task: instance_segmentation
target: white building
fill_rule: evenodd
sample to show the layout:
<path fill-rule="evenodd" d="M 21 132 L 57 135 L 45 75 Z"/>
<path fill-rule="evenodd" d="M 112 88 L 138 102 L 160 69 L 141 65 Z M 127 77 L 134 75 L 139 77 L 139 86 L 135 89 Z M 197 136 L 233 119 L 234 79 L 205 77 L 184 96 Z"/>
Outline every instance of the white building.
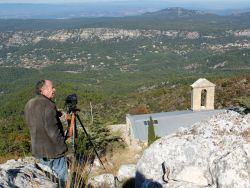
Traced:
<path fill-rule="evenodd" d="M 171 112 L 165 112 L 148 114 L 138 115 L 133 115 L 127 114 L 126 118 L 127 130 L 130 138 L 129 143 L 132 144 L 139 141 L 143 143 L 147 142 L 148 134 L 148 122 L 151 116 L 154 122 L 155 134 L 160 137 L 170 134 L 174 132 L 181 127 L 188 127 L 198 122 L 206 119 L 220 112 L 225 110 L 214 110 L 214 100 L 215 84 L 214 84 L 203 78 L 199 79 L 191 85 L 192 89 L 191 100 L 191 110 L 187 110 Z"/>

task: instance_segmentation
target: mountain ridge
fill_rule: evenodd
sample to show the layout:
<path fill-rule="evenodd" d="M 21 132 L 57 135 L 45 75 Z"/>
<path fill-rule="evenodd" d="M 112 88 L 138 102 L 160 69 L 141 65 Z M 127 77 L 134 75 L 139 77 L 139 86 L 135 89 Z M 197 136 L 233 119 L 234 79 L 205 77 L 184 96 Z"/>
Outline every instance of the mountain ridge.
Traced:
<path fill-rule="evenodd" d="M 124 2 L 119 2 L 107 3 L 109 2 L 101 3 L 96 3 L 79 3 L 57 4 L 43 4 L 21 3 L 0 3 L 0 19 L 63 19 L 67 19 L 80 17 L 84 18 L 89 17 L 118 17 L 131 16 L 142 15 L 146 13 L 153 13 L 159 11 L 162 9 L 169 9 L 178 7 L 182 7 L 182 9 L 190 10 L 194 10 L 211 14 L 220 15 L 229 15 L 238 14 L 250 11 L 250 4 L 248 8 L 243 7 L 239 8 L 210 9 L 205 7 L 193 6 L 187 5 L 189 4 L 171 3 L 165 4 L 161 2 L 149 3 L 151 2 L 145 2 L 141 4 L 135 2 L 128 4 Z"/>
<path fill-rule="evenodd" d="M 142 15 L 154 16 L 158 16 L 163 15 L 167 16 L 180 17 L 195 16 L 197 15 L 201 15 L 208 14 L 204 11 L 196 10 L 187 9 L 180 7 L 170 7 L 172 8 L 167 8 L 159 10 L 160 11 L 150 12 L 145 13 Z"/>
<path fill-rule="evenodd" d="M 162 9 L 158 11 L 150 12 L 140 15 L 133 16 L 115 17 L 82 17 L 66 19 L 0 19 L 0 31 L 27 30 L 47 30 L 70 29 L 80 28 L 84 27 L 93 28 L 99 27 L 127 29 L 152 29 L 167 30 L 171 29 L 176 30 L 189 30 L 189 28 L 193 28 L 190 30 L 200 30 L 204 28 L 205 31 L 210 30 L 214 30 L 215 32 L 219 29 L 234 27 L 234 29 L 246 28 L 246 26 L 250 24 L 249 16 L 250 12 L 223 16 L 209 13 L 204 12 L 206 11 L 192 10 L 186 9 L 184 8 L 177 7 L 173 8 Z M 219 28 L 212 29 L 217 26 Z"/>

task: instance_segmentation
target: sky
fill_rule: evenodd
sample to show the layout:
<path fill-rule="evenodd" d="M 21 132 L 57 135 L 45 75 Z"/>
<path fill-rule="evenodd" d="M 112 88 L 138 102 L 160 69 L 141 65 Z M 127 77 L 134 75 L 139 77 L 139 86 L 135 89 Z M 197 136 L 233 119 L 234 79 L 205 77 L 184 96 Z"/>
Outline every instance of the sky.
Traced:
<path fill-rule="evenodd" d="M 24 4 L 22 3 L 43 4 L 67 4 L 90 3 L 92 4 L 97 3 L 101 4 L 111 2 L 115 2 L 115 4 L 123 3 L 125 2 L 127 6 L 128 5 L 132 6 L 136 4 L 140 4 L 144 6 L 156 5 L 157 4 L 161 6 L 161 5 L 165 7 L 168 5 L 167 7 L 181 7 L 190 8 L 213 9 L 241 9 L 250 8 L 250 0 L 0 0 L 0 4 L 3 3 L 9 3 L 7 4 L 15 3 L 19 3 Z"/>
<path fill-rule="evenodd" d="M 40 3 L 38 4 L 43 3 L 49 4 L 52 3 L 78 3 L 95 2 L 115 2 L 120 1 L 135 2 L 136 0 L 0 0 L 0 3 Z M 229 3 L 235 4 L 238 3 L 248 3 L 250 4 L 249 0 L 205 0 L 207 1 L 201 0 L 138 0 L 136 1 L 141 3 L 146 2 L 150 2 L 152 3 L 156 1 L 169 2 L 174 2 L 193 3 L 200 3 L 204 2 L 209 3 L 216 3 L 225 4 L 225 5 Z"/>

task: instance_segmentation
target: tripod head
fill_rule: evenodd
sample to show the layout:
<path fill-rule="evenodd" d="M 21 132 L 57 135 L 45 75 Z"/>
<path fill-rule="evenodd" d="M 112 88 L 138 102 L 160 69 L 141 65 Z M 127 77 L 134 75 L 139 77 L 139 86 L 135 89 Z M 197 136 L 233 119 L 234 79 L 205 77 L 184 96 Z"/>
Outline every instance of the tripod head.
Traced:
<path fill-rule="evenodd" d="M 73 112 L 79 111 L 81 110 L 77 109 L 77 95 L 75 94 L 70 94 L 72 95 L 68 95 L 65 99 L 65 106 L 67 109 L 67 111 L 68 113 Z"/>

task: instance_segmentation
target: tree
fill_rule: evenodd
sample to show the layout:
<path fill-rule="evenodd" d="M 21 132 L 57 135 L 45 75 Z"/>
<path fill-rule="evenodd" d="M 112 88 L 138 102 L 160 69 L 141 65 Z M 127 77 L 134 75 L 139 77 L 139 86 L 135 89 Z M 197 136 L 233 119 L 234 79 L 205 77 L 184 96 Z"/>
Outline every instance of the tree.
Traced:
<path fill-rule="evenodd" d="M 150 120 L 148 122 L 148 146 L 149 146 L 157 139 L 155 135 L 154 127 L 154 123 L 152 117 L 150 117 Z"/>
<path fill-rule="evenodd" d="M 84 132 L 79 133 L 77 140 L 77 153 L 79 153 L 90 154 L 93 150 L 93 146 L 97 150 L 98 154 L 103 155 L 112 150 L 111 148 L 113 148 L 113 144 L 118 143 L 122 148 L 124 144 L 121 138 L 122 137 L 112 135 L 112 134 L 108 128 L 101 121 L 101 119 L 98 114 L 95 114 L 93 119 L 93 123 L 91 123 L 86 127 L 89 137 L 88 139 Z"/>

